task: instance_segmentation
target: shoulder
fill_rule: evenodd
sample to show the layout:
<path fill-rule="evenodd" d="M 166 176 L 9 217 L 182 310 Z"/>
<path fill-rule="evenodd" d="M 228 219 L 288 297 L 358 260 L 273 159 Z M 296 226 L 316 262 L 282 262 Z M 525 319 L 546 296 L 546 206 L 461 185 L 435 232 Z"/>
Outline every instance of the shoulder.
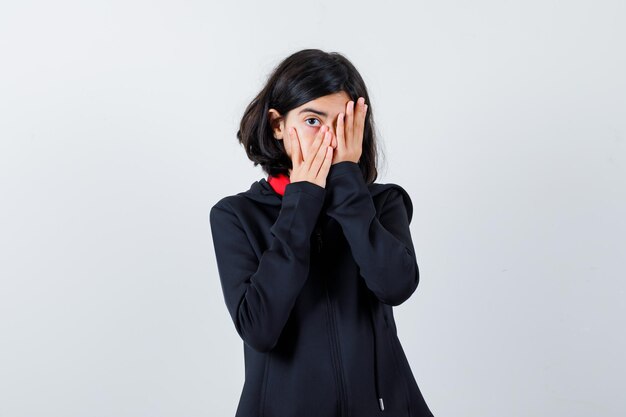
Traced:
<path fill-rule="evenodd" d="M 239 194 L 224 196 L 218 199 L 211 207 L 210 211 L 219 210 L 223 210 L 232 211 L 234 206 L 237 206 L 238 202 L 242 198 Z"/>
<path fill-rule="evenodd" d="M 411 221 L 413 212 L 413 205 L 412 200 L 408 192 L 401 185 L 394 183 L 377 183 L 375 182 L 367 185 L 368 188 L 372 197 L 376 201 L 382 201 L 383 206 L 388 202 L 397 202 L 401 201 L 405 208 L 409 222 Z"/>
<path fill-rule="evenodd" d="M 221 198 L 210 207 L 209 214 L 209 221 L 212 227 L 214 227 L 218 224 L 227 220 L 235 220 L 236 216 L 231 204 L 231 202 L 234 196 L 227 196 Z"/>
<path fill-rule="evenodd" d="M 245 210 L 250 211 L 250 201 L 243 196 L 241 192 L 237 194 L 220 197 L 210 208 L 209 213 L 209 220 L 211 224 L 215 224 L 219 222 L 227 221 L 232 222 L 238 222 L 241 212 Z"/>
<path fill-rule="evenodd" d="M 224 211 L 224 210 L 233 212 L 250 210 L 254 208 L 254 206 L 264 203 L 273 204 L 280 204 L 280 200 L 265 179 L 263 178 L 252 183 L 248 189 L 234 194 L 221 197 L 215 202 L 211 208 L 211 211 Z"/>
<path fill-rule="evenodd" d="M 242 211 L 247 211 L 253 209 L 258 205 L 258 202 L 251 198 L 246 194 L 248 192 L 241 192 L 236 194 L 224 196 L 218 199 L 211 207 L 210 211 L 218 210 L 234 212 Z"/>

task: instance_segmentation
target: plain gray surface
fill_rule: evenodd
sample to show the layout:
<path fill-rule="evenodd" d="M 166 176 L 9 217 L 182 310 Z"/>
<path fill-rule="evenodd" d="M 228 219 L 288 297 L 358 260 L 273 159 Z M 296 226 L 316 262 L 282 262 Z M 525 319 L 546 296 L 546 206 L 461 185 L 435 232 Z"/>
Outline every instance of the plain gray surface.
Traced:
<path fill-rule="evenodd" d="M 500 417 L 619 416 L 626 414 L 625 320 L 626 106 L 626 13 L 624 1 L 539 1 L 342 2 L 137 2 L 2 2 L 0 11 L 0 417 L 91 417 L 232 416 L 243 384 L 243 348 L 223 302 L 207 218 L 210 206 L 223 196 L 245 190 L 264 174 L 249 162 L 234 136 L 244 109 L 277 63 L 289 54 L 306 47 L 343 52 L 365 77 L 386 159 L 378 182 L 399 182 L 412 196 L 415 212 L 411 226 L 421 274 L 420 285 L 411 299 L 395 309 L 400 337 L 421 390 L 436 416 Z"/>

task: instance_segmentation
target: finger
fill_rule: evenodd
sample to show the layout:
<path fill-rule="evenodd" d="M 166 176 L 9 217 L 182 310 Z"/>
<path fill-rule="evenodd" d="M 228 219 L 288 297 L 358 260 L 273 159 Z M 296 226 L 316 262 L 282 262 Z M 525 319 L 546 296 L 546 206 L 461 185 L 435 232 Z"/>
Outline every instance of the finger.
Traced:
<path fill-rule="evenodd" d="M 311 164 L 315 157 L 319 149 L 328 130 L 328 127 L 324 125 L 318 132 L 310 145 L 308 149 L 307 155 L 307 159 L 304 160 L 304 164 L 309 168 L 311 167 Z"/>
<path fill-rule="evenodd" d="M 347 107 L 345 125 L 345 143 L 347 147 L 353 141 L 354 120 L 354 101 L 350 101 Z"/>
<path fill-rule="evenodd" d="M 291 128 L 289 131 L 289 135 L 291 142 L 291 147 L 292 151 L 291 154 L 292 160 L 292 164 L 293 168 L 300 165 L 302 161 L 302 152 L 299 139 L 295 128 Z"/>
<path fill-rule="evenodd" d="M 362 147 L 362 143 L 363 143 L 365 127 L 366 127 L 365 123 L 367 116 L 367 112 L 369 107 L 366 103 L 364 110 L 363 117 L 363 121 L 362 134 L 361 132 L 360 138 L 359 147 Z"/>
<path fill-rule="evenodd" d="M 322 176 L 322 177 L 326 178 L 328 175 L 330 168 L 332 164 L 333 154 L 333 148 L 329 146 L 326 150 L 325 156 L 323 160 L 322 164 L 318 173 L 318 177 Z"/>
<path fill-rule="evenodd" d="M 356 146 L 362 142 L 364 129 L 364 125 L 367 107 L 364 102 L 364 98 L 360 98 L 357 104 L 357 112 L 355 116 L 354 127 L 354 142 Z"/>
<path fill-rule="evenodd" d="M 341 112 L 338 116 L 336 134 L 337 137 L 335 143 L 335 147 L 340 147 L 338 148 L 343 149 L 345 146 L 345 141 L 344 120 L 345 114 Z"/>
<path fill-rule="evenodd" d="M 326 132 L 323 140 L 321 145 L 318 149 L 310 167 L 310 170 L 317 176 L 319 170 L 324 160 L 327 149 L 330 145 L 330 132 Z"/>
<path fill-rule="evenodd" d="M 336 134 L 331 130 L 329 130 L 331 135 L 331 139 L 330 146 L 335 149 L 337 142 Z"/>

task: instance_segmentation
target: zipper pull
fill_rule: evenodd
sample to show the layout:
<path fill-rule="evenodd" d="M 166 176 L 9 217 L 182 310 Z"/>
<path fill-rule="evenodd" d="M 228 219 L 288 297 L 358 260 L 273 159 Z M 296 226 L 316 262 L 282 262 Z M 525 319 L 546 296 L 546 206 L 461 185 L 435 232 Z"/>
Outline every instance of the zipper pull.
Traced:
<path fill-rule="evenodd" d="M 383 398 L 381 398 L 383 397 L 379 398 L 379 406 L 381 411 L 384 411 L 384 407 Z"/>
<path fill-rule="evenodd" d="M 316 232 L 317 248 L 318 253 L 321 253 L 322 248 L 323 244 L 321 230 L 318 228 L 316 228 Z"/>

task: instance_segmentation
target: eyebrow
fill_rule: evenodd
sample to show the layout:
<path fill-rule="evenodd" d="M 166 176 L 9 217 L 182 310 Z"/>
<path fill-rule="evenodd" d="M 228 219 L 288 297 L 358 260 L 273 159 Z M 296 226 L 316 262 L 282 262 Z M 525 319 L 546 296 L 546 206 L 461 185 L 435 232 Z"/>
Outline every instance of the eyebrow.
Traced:
<path fill-rule="evenodd" d="M 328 114 L 324 112 L 312 108 L 308 108 L 308 107 L 303 109 L 297 114 L 301 114 L 305 112 L 311 112 L 317 114 L 321 116 L 326 117 L 328 116 Z"/>

